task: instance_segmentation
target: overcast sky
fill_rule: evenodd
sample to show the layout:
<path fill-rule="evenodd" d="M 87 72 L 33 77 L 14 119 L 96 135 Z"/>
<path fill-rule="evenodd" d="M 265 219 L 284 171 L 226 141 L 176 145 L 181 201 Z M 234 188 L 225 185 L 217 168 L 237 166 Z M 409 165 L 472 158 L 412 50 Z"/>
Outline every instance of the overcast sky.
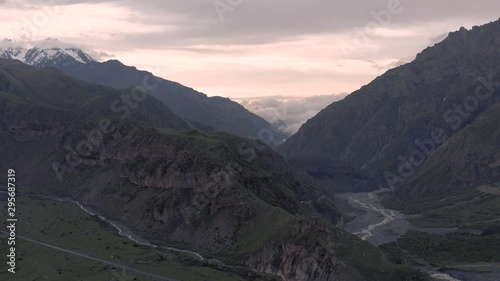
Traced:
<path fill-rule="evenodd" d="M 127 64 L 149 70 L 162 77 L 182 83 L 212 96 L 217 95 L 235 98 L 278 95 L 309 96 L 352 92 L 390 68 L 410 60 L 424 48 L 443 39 L 446 34 L 463 26 L 467 28 L 496 20 L 500 17 L 500 0 L 471 1 L 455 0 L 438 1 L 424 0 L 360 0 L 356 1 L 320 0 L 158 0 L 139 1 L 125 0 L 116 1 L 52 0 L 30 1 L 0 0 L 0 30 L 5 38 L 37 41 L 50 37 L 69 43 L 84 46 L 102 60 L 116 58 Z"/>

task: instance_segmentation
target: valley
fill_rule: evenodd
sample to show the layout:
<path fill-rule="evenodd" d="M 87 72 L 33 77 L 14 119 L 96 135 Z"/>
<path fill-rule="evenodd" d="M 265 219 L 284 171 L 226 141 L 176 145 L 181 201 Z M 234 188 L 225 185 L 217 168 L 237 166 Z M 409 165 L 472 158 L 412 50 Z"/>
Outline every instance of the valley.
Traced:
<path fill-rule="evenodd" d="M 189 262 L 212 263 L 223 272 L 244 272 L 244 278 L 268 278 L 325 280 L 343 278 L 364 280 L 399 281 L 410 276 L 415 280 L 427 280 L 424 275 L 408 266 L 387 261 L 381 250 L 340 229 L 342 218 L 332 201 L 313 185 L 309 183 L 276 152 L 258 140 L 247 139 L 213 131 L 198 131 L 152 98 L 146 100 L 126 118 L 110 116 L 106 105 L 120 94 L 113 89 L 84 83 L 52 69 L 35 69 L 15 61 L 0 60 L 0 73 L 5 93 L 0 93 L 0 106 L 5 122 L 0 122 L 0 151 L 4 156 L 0 161 L 0 169 L 10 166 L 17 170 L 18 185 L 24 187 L 23 192 L 62 198 L 68 203 L 80 213 L 75 221 L 82 220 L 83 228 L 89 228 L 86 221 L 99 219 L 91 214 L 98 214 L 106 218 L 100 221 L 128 242 L 142 247 L 157 246 L 148 250 L 152 254 L 164 250 L 189 257 Z M 86 237 L 73 236 L 75 232 L 92 233 L 83 229 L 70 230 L 68 234 L 58 229 L 49 231 L 33 222 L 26 233 L 20 232 L 23 237 L 94 258 L 93 262 L 107 259 L 91 255 L 94 249 L 80 253 L 78 245 L 93 245 Z M 68 86 L 74 92 L 62 103 L 57 99 L 57 84 Z M 32 213 L 40 223 L 54 216 L 41 211 Z M 101 128 L 104 119 L 113 130 L 111 135 Z M 69 224 L 59 214 L 55 226 Z M 74 244 L 58 246 L 62 236 Z M 128 256 L 126 248 L 120 256 Z M 68 228 L 76 226 L 73 219 Z M 166 118 L 158 119 L 156 113 Z M 162 111 L 172 116 L 161 115 Z"/>
<path fill-rule="evenodd" d="M 52 39 L 17 42 L 6 38 L 0 42 L 0 208 L 8 210 L 9 233 L 0 229 L 0 251 L 16 255 L 10 270 L 0 269 L 0 280 L 17 281 L 460 281 L 500 281 L 500 82 L 500 19 L 478 26 L 455 28 L 426 43 L 418 37 L 420 53 L 389 55 L 378 47 L 357 58 L 337 58 L 332 70 L 329 51 L 318 49 L 310 58 L 310 44 L 320 47 L 329 40 L 312 40 L 326 31 L 317 28 L 315 33 L 294 34 L 281 31 L 280 44 L 271 44 L 276 33 L 253 34 L 241 24 L 237 41 L 230 44 L 192 37 L 211 23 L 205 19 L 184 36 L 157 32 L 154 37 L 169 38 L 165 46 L 158 40 L 141 40 L 145 46 L 127 49 L 125 36 L 119 50 L 127 63 L 154 56 L 141 54 L 154 48 L 172 71 L 204 81 L 220 76 L 206 85 L 208 91 L 225 87 L 224 94 L 239 89 L 235 96 L 251 93 L 261 97 L 272 97 L 270 88 L 258 93 L 259 84 L 280 83 L 282 97 L 254 103 L 253 110 L 269 116 L 277 107 L 288 120 L 263 118 L 225 96 L 211 96 L 147 70 L 128 65 L 114 58 L 102 62 L 93 56 L 114 57 Z M 340 91 L 356 80 L 370 83 L 356 86 L 351 94 L 323 102 L 321 96 L 311 96 L 335 76 Z M 318 82 L 302 91 L 320 106 L 285 98 L 295 85 Z M 404 24 L 398 23 L 380 31 L 380 37 L 411 39 L 415 30 L 390 30 Z M 162 17 L 152 17 L 161 29 L 174 26 L 180 17 L 161 27 Z M 214 39 L 229 31 L 220 21 Z M 289 47 L 289 38 L 301 38 L 300 46 Z M 203 19 L 202 8 L 184 8 L 183 14 L 195 9 Z M 378 14 L 396 18 L 396 13 L 381 10 Z M 12 5 L 14 1 L 0 1 L 0 8 Z M 271 1 L 259 9 L 272 11 Z M 292 3 L 283 10 L 294 11 Z M 67 4 L 64 9 L 84 4 Z M 268 71 L 256 71 L 265 64 Z M 238 12 L 252 12 L 241 7 Z M 7 248 L 12 241 L 17 248 Z M 275 19 L 263 23 L 280 23 Z M 190 57 L 179 60 L 187 52 Z"/>

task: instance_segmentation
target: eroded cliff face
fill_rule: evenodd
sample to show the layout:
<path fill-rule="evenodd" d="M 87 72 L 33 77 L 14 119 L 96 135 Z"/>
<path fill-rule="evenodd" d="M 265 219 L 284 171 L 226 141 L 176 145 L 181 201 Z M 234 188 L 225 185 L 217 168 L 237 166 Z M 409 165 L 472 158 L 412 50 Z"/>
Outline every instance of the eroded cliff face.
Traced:
<path fill-rule="evenodd" d="M 299 219 L 289 229 L 287 236 L 267 243 L 254 255 L 247 262 L 248 266 L 258 271 L 277 276 L 286 281 L 418 281 L 430 281 L 429 277 L 413 270 L 407 266 L 398 266 L 386 262 L 385 254 L 377 248 L 373 248 L 366 242 L 324 222 L 320 219 Z"/>
<path fill-rule="evenodd" d="M 301 182 L 280 156 L 261 143 L 222 135 L 207 135 L 197 132 L 161 131 L 139 127 L 131 123 L 119 121 L 109 127 L 116 127 L 109 133 L 98 132 L 99 120 L 79 120 L 67 112 L 68 117 L 50 109 L 46 115 L 41 108 L 18 106 L 6 101 L 2 105 L 7 115 L 0 130 L 4 136 L 14 141 L 4 145 L 3 149 L 9 150 L 9 146 L 18 146 L 11 151 L 22 150 L 24 145 L 33 149 L 30 154 L 27 147 L 25 157 L 34 159 L 14 159 L 20 164 L 25 161 L 45 163 L 36 172 L 25 177 L 35 185 L 46 182 L 47 189 L 39 190 L 53 192 L 77 199 L 141 229 L 149 229 L 144 233 L 152 238 L 182 243 L 209 252 L 219 251 L 225 246 L 234 244 L 238 239 L 238 233 L 245 225 L 261 218 L 263 209 L 274 213 L 277 209 L 287 217 L 314 211 L 309 205 L 301 204 L 301 200 L 312 201 L 321 197 L 316 189 Z M 316 203 L 329 213 L 332 223 L 340 222 L 340 215 L 332 206 Z M 39 149 L 48 151 L 46 159 L 39 159 Z M 37 114 L 44 115 L 46 119 L 36 118 Z M 26 113 L 34 113 L 26 118 Z M 63 182 L 56 181 L 59 176 Z M 57 162 L 57 171 L 53 169 Z"/>
<path fill-rule="evenodd" d="M 331 230 L 327 225 L 323 225 L 320 221 L 299 221 L 291 230 L 291 237 L 296 237 L 307 236 L 313 233 L 317 235 L 311 240 L 307 239 L 303 241 L 300 239 L 268 243 L 256 254 L 248 260 L 247 264 L 251 267 L 258 271 L 273 275 L 278 276 L 287 281 L 300 281 L 304 280 L 319 281 L 363 280 L 356 277 L 348 270 L 347 265 L 339 260 L 334 254 L 332 238 L 330 236 Z M 305 244 L 306 241 L 312 244 Z"/>
<path fill-rule="evenodd" d="M 342 264 L 338 263 L 335 257 L 325 256 L 322 248 L 315 247 L 311 255 L 305 246 L 289 244 L 280 244 L 276 245 L 270 245 L 266 247 L 255 257 L 250 262 L 255 270 L 280 277 L 284 280 L 295 281 L 306 280 L 317 281 L 315 280 L 334 281 L 345 280 L 344 267 Z"/>

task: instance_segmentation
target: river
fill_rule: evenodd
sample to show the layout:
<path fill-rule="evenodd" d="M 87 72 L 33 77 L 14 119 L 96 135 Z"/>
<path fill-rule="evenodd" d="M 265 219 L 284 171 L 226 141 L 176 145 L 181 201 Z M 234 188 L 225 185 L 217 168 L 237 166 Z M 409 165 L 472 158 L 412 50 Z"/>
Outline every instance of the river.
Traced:
<path fill-rule="evenodd" d="M 347 201 L 351 207 L 362 212 L 357 212 L 353 220 L 345 223 L 344 230 L 356 235 L 362 239 L 376 246 L 392 242 L 403 236 L 410 230 L 416 230 L 438 235 L 442 235 L 448 233 L 457 231 L 458 228 L 430 228 L 424 229 L 413 226 L 402 213 L 395 210 L 386 209 L 382 206 L 381 201 L 380 194 L 386 192 L 390 192 L 389 188 L 373 192 L 355 193 L 346 193 L 338 194 L 337 198 Z M 500 281 L 500 272 L 496 271 L 492 272 L 477 272 L 455 271 L 448 271 L 444 273 L 429 267 L 419 269 L 427 273 L 437 280 L 452 281 Z"/>
<path fill-rule="evenodd" d="M 151 243 L 145 239 L 137 235 L 124 225 L 120 223 L 106 218 L 100 214 L 94 211 L 89 207 L 84 206 L 80 203 L 76 201 L 72 200 L 68 198 L 59 198 L 61 197 L 43 195 L 32 193 L 18 193 L 18 195 L 22 195 L 34 197 L 49 200 L 63 202 L 77 205 L 81 210 L 90 215 L 95 217 L 111 226 L 116 229 L 119 235 L 127 238 L 133 242 L 137 244 L 153 248 L 161 249 L 163 250 L 182 253 L 186 254 L 200 261 L 206 261 L 206 259 L 200 254 L 196 252 L 188 250 L 173 248 L 175 247 L 167 247 L 156 245 Z M 221 264 L 221 262 L 214 259 L 208 261 Z M 6 194 L 8 192 L 0 191 L 0 193 Z"/>
<path fill-rule="evenodd" d="M 357 214 L 354 219 L 344 225 L 344 229 L 349 232 L 354 234 L 376 246 L 392 242 L 403 236 L 412 226 L 403 214 L 397 211 L 383 208 L 378 193 L 384 192 L 384 190 L 366 193 L 348 193 L 338 194 L 337 197 L 346 200 L 354 208 L 365 212 L 361 215 Z"/>

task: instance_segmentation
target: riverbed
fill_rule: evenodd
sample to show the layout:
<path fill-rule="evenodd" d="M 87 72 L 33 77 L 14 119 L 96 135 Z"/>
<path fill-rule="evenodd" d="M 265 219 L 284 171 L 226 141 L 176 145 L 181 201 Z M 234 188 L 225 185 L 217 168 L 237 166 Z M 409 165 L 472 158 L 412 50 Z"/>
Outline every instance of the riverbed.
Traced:
<path fill-rule="evenodd" d="M 353 208 L 363 211 L 361 215 L 357 214 L 353 221 L 345 223 L 344 230 L 354 234 L 376 246 L 392 242 L 406 234 L 412 227 L 410 223 L 402 213 L 394 210 L 384 209 L 380 201 L 379 193 L 388 192 L 384 190 L 365 193 L 348 193 L 338 194 L 337 197 L 347 201 Z"/>
<path fill-rule="evenodd" d="M 428 228 L 424 229 L 413 226 L 408 220 L 404 214 L 395 210 L 386 209 L 382 206 L 380 193 L 389 192 L 388 188 L 373 192 L 355 193 L 347 193 L 337 194 L 337 198 L 347 201 L 352 208 L 359 211 L 354 214 L 348 214 L 356 218 L 344 224 L 344 230 L 345 230 L 376 246 L 392 242 L 403 236 L 410 230 L 415 230 L 425 232 L 436 235 L 442 235 L 449 233 L 456 232 L 459 228 Z M 445 273 L 429 267 L 430 268 L 418 268 L 427 273 L 437 280 L 452 281 L 500 281 L 500 270 L 491 272 L 482 272 L 448 271 Z"/>

